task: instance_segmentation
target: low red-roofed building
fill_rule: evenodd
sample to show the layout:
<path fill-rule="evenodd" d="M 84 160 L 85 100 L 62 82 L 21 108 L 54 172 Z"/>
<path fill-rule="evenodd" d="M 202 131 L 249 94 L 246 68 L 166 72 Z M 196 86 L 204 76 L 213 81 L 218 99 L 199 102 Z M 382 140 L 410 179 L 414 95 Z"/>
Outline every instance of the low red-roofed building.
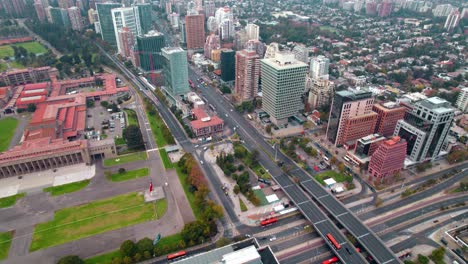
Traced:
<path fill-rule="evenodd" d="M 203 109 L 199 108 L 192 109 L 193 116 L 196 120 L 191 121 L 191 126 L 192 130 L 196 137 L 206 137 L 223 132 L 224 124 L 223 120 L 217 116 L 209 116 Z"/>
<path fill-rule="evenodd" d="M 5 87 L 0 87 L 0 108 L 4 108 L 5 107 L 12 96 L 13 95 L 12 88 L 13 87 L 7 86 Z"/>
<path fill-rule="evenodd" d="M 27 108 L 29 104 L 33 104 L 37 105 L 38 104 L 46 101 L 46 96 L 44 95 L 37 95 L 39 96 L 23 97 L 19 97 L 16 101 L 16 105 L 15 103 L 16 108 L 21 109 L 25 109 Z"/>

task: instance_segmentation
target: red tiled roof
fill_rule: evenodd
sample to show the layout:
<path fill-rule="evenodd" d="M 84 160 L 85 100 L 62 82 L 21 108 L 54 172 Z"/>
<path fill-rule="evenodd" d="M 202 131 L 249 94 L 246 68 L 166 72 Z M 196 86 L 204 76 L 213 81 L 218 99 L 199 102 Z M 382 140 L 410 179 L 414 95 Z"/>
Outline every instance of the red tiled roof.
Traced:
<path fill-rule="evenodd" d="M 200 108 L 196 108 L 192 109 L 192 112 L 196 119 L 201 119 L 207 117 L 208 117 L 208 116 L 204 110 Z"/>
<path fill-rule="evenodd" d="M 50 85 L 50 83 L 48 82 L 41 82 L 43 83 L 38 83 L 28 84 L 24 85 L 24 91 L 40 89 L 47 89 Z"/>
<path fill-rule="evenodd" d="M 192 121 L 191 122 L 191 126 L 195 129 L 199 129 L 205 127 L 209 127 L 219 125 L 224 123 L 224 121 L 220 118 L 217 116 L 212 116 L 209 121 L 203 121 L 200 119 Z"/>
<path fill-rule="evenodd" d="M 43 102 L 46 101 L 46 96 L 44 95 L 38 95 L 40 96 L 22 97 L 18 98 L 16 101 L 16 107 L 19 108 L 23 108 L 30 104 L 38 104 Z"/>

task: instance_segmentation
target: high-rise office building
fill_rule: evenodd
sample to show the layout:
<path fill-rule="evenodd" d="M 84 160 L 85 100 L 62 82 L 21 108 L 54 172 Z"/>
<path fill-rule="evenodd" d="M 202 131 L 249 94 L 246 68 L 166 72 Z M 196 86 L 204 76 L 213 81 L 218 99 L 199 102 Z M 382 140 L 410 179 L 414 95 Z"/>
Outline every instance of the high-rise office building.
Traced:
<path fill-rule="evenodd" d="M 212 50 L 220 49 L 220 40 L 219 36 L 212 33 L 207 38 L 204 47 L 204 54 L 206 58 L 211 59 L 211 54 Z"/>
<path fill-rule="evenodd" d="M 450 102 L 437 97 L 432 97 L 427 99 L 421 100 L 415 103 L 413 109 L 405 114 L 404 120 L 398 120 L 394 133 L 395 136 L 399 136 L 407 141 L 407 158 L 413 162 L 419 162 L 430 159 L 431 160 L 435 159 L 439 154 L 445 141 L 453 120 L 455 110 L 451 108 Z"/>
<path fill-rule="evenodd" d="M 308 63 L 308 58 L 309 52 L 308 48 L 304 45 L 302 44 L 298 44 L 293 48 L 292 52 L 295 56 L 296 59 L 305 63 Z"/>
<path fill-rule="evenodd" d="M 432 11 L 434 16 L 437 17 L 446 17 L 452 13 L 455 9 L 458 9 L 450 4 L 440 4 L 442 5 L 437 5 Z"/>
<path fill-rule="evenodd" d="M 57 25 L 62 26 L 67 28 L 71 27 L 71 25 L 67 10 L 63 8 L 51 8 L 50 10 L 53 23 Z"/>
<path fill-rule="evenodd" d="M 221 63 L 220 67 L 221 71 L 221 80 L 225 82 L 231 82 L 235 80 L 235 51 L 231 50 L 222 50 L 220 54 L 220 59 Z"/>
<path fill-rule="evenodd" d="M 390 15 L 392 11 L 393 7 L 393 3 L 387 0 L 384 0 L 379 6 L 379 16 L 382 17 L 386 17 Z"/>
<path fill-rule="evenodd" d="M 259 30 L 260 30 L 259 26 L 255 24 L 250 23 L 248 24 L 247 24 L 245 29 L 246 29 L 247 37 L 248 39 L 246 40 L 259 40 Z"/>
<path fill-rule="evenodd" d="M 208 16 L 207 23 L 207 28 L 209 32 L 213 33 L 217 32 L 218 28 L 218 23 L 217 25 L 216 18 L 214 16 L 210 16 L 209 18 Z"/>
<path fill-rule="evenodd" d="M 446 21 L 444 25 L 444 27 L 447 31 L 451 31 L 457 27 L 461 19 L 461 16 L 458 10 L 456 8 L 453 12 L 448 15 Z"/>
<path fill-rule="evenodd" d="M 215 2 L 213 1 L 205 1 L 204 6 L 204 10 L 205 14 L 207 17 L 214 16 L 216 11 Z"/>
<path fill-rule="evenodd" d="M 263 59 L 265 55 L 266 47 L 266 45 L 260 41 L 258 40 L 250 40 L 245 44 L 245 48 L 249 50 L 253 50 L 258 54 L 260 59 Z"/>
<path fill-rule="evenodd" d="M 366 89 L 357 89 L 355 90 L 345 90 L 336 92 L 333 100 L 329 118 L 326 137 L 336 146 L 340 146 L 347 143 L 354 144 L 354 141 L 367 135 L 373 134 L 377 119 L 377 115 L 372 109 L 374 102 L 374 98 L 372 98 L 372 93 Z"/>
<path fill-rule="evenodd" d="M 180 40 L 181 43 L 184 44 L 186 43 L 186 28 L 185 19 L 181 19 L 179 24 Z"/>
<path fill-rule="evenodd" d="M 458 97 L 456 103 L 457 108 L 461 110 L 462 112 L 467 113 L 468 111 L 468 87 L 463 87 L 465 88 L 462 88 Z"/>
<path fill-rule="evenodd" d="M 224 18 L 219 26 L 220 27 L 220 31 L 221 39 L 223 40 L 230 40 L 235 37 L 234 36 L 236 32 L 235 31 L 234 25 L 234 21 L 230 19 L 226 18 L 225 20 Z"/>
<path fill-rule="evenodd" d="M 134 11 L 139 15 L 135 17 L 137 17 L 137 21 L 140 27 L 140 34 L 145 34 L 151 30 L 153 29 L 153 24 L 152 20 L 151 11 L 152 9 L 151 4 L 147 3 L 139 3 L 133 6 L 136 10 Z"/>
<path fill-rule="evenodd" d="M 165 39 L 163 34 L 159 32 L 155 31 L 151 31 L 146 34 L 142 36 L 137 36 L 137 40 L 136 51 L 138 53 L 140 66 L 144 71 L 153 71 L 162 69 L 163 60 L 161 51 L 165 44 Z"/>
<path fill-rule="evenodd" d="M 167 91 L 169 91 L 173 97 L 181 96 L 185 96 L 190 90 L 188 83 L 188 71 L 187 52 L 179 47 L 168 47 L 162 49 L 162 56 L 164 57 L 163 70 L 164 75 L 167 88 Z"/>
<path fill-rule="evenodd" d="M 326 79 L 313 79 L 309 77 L 307 79 L 306 87 L 309 88 L 308 106 L 309 110 L 319 109 L 330 105 L 334 89 L 334 83 Z"/>
<path fill-rule="evenodd" d="M 329 66 L 330 60 L 324 56 L 320 55 L 311 59 L 310 64 L 310 77 L 314 79 L 325 78 L 323 79 L 328 79 Z"/>
<path fill-rule="evenodd" d="M 3 8 L 5 11 L 5 13 L 13 17 L 21 17 L 23 14 L 25 8 L 25 4 L 24 0 L 1 0 L 0 3 L 0 7 L 4 7 Z"/>
<path fill-rule="evenodd" d="M 372 110 L 378 114 L 377 121 L 375 129 L 375 133 L 378 133 L 386 137 L 392 136 L 398 121 L 399 120 L 403 119 L 406 111 L 406 108 L 396 103 L 392 102 L 389 102 L 381 104 L 375 104 L 372 109 Z"/>
<path fill-rule="evenodd" d="M 301 97 L 304 92 L 305 86 L 305 80 L 307 68 L 306 64 L 295 59 L 293 54 L 289 53 L 283 53 L 277 52 L 275 57 L 261 60 L 261 79 L 262 77 L 263 108 L 270 116 L 271 121 L 278 126 L 287 124 L 288 118 L 297 114 L 299 110 L 304 108 Z"/>
<path fill-rule="evenodd" d="M 58 6 L 61 8 L 67 9 L 75 5 L 73 0 L 58 0 L 57 3 L 58 1 Z"/>
<path fill-rule="evenodd" d="M 119 8 L 123 5 L 120 4 L 107 2 L 108 3 L 96 3 L 96 9 L 98 14 L 99 20 L 99 30 L 101 34 L 102 39 L 112 46 L 117 47 L 116 33 L 112 17 L 112 9 Z"/>
<path fill-rule="evenodd" d="M 279 44 L 275 42 L 272 42 L 267 46 L 266 51 L 264 57 L 265 59 L 274 58 L 275 58 L 276 54 L 277 52 L 278 54 L 280 50 L 279 48 Z"/>
<path fill-rule="evenodd" d="M 74 6 L 67 9 L 67 10 L 71 25 L 71 29 L 79 31 L 82 30 L 84 26 L 82 20 L 81 14 L 81 10 L 78 7 Z"/>
<path fill-rule="evenodd" d="M 53 23 L 52 15 L 52 11 L 51 11 L 53 7 L 52 6 L 48 6 L 45 8 L 45 12 L 46 18 L 48 23 Z"/>
<path fill-rule="evenodd" d="M 404 166 L 404 163 L 406 154 L 407 142 L 396 135 L 388 140 L 384 141 L 374 153 L 371 157 L 369 164 L 368 170 L 372 177 L 380 181 L 384 181 L 390 177 L 393 177 L 400 173 L 400 172 Z"/>
<path fill-rule="evenodd" d="M 46 15 L 45 8 L 40 1 L 36 0 L 34 3 L 34 6 L 38 20 L 42 22 L 46 21 Z"/>
<path fill-rule="evenodd" d="M 137 20 L 138 13 L 135 13 L 136 10 L 132 7 L 126 7 L 122 8 L 115 8 L 111 10 L 112 18 L 115 34 L 115 39 L 118 40 L 118 32 L 124 27 L 129 29 L 132 33 L 136 42 L 136 36 L 141 35 L 141 28 Z M 122 54 L 122 48 L 118 41 L 117 44 L 118 52 Z"/>
<path fill-rule="evenodd" d="M 238 102 L 242 102 L 252 100 L 257 96 L 258 90 L 258 86 L 260 71 L 260 62 L 258 54 L 253 50 L 248 50 L 244 49 L 236 52 L 235 63 L 235 83 L 234 94 Z"/>
<path fill-rule="evenodd" d="M 126 27 L 124 27 L 118 31 L 118 46 L 121 47 L 121 51 L 119 53 L 121 56 L 128 59 L 131 58 L 133 50 L 135 43 L 135 39 L 130 29 Z"/>
<path fill-rule="evenodd" d="M 185 16 L 185 24 L 186 34 L 185 36 L 187 45 L 187 49 L 203 49 L 205 41 L 204 22 L 204 16 L 200 14 L 196 14 L 198 15 L 189 15 Z"/>
<path fill-rule="evenodd" d="M 376 15 L 377 13 L 377 4 L 378 6 L 377 2 L 371 1 L 367 2 L 366 3 L 366 15 Z"/>
<path fill-rule="evenodd" d="M 172 29 L 176 30 L 179 29 L 179 22 L 180 18 L 179 14 L 175 13 L 172 13 L 168 15 L 168 19 L 170 24 L 172 28 Z"/>
<path fill-rule="evenodd" d="M 243 29 L 236 32 L 235 33 L 233 44 L 233 49 L 238 51 L 243 49 L 247 47 L 245 46 L 248 40 L 247 34 L 245 29 Z"/>
<path fill-rule="evenodd" d="M 91 8 L 92 9 L 89 9 L 87 13 L 88 15 L 88 20 L 90 24 L 93 24 L 98 21 L 99 18 L 98 17 L 97 11 Z"/>

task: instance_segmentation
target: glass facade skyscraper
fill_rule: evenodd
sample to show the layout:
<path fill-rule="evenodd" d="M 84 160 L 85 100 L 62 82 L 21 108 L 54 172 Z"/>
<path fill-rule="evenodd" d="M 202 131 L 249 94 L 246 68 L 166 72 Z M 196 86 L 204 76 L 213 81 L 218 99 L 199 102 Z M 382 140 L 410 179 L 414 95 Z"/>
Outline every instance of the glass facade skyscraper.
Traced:
<path fill-rule="evenodd" d="M 112 18 L 112 14 L 111 10 L 114 8 L 118 8 L 122 6 L 121 4 L 115 3 L 96 3 L 96 7 L 99 19 L 100 30 L 102 39 L 108 43 L 112 46 L 117 47 L 117 40 Z"/>
<path fill-rule="evenodd" d="M 167 88 L 166 89 L 170 92 L 173 97 L 186 95 L 190 90 L 188 83 L 188 71 L 187 52 L 179 47 L 169 47 L 161 49 L 163 58 L 164 56 L 163 71 Z"/>
<path fill-rule="evenodd" d="M 137 39 L 136 51 L 138 54 L 140 61 L 140 66 L 144 71 L 148 71 L 161 70 L 162 66 L 163 59 L 161 54 L 161 50 L 165 45 L 165 39 L 163 34 L 159 32 L 155 31 L 151 31 L 146 34 L 142 36 L 138 36 Z"/>

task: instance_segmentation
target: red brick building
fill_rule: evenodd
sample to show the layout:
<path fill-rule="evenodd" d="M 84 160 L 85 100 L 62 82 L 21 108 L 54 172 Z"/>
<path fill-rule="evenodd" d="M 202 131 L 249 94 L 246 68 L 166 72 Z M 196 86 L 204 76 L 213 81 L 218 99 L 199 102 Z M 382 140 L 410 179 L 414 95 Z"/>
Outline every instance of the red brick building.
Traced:
<path fill-rule="evenodd" d="M 403 119 L 405 114 L 406 108 L 397 104 L 397 103 L 392 102 L 381 104 L 375 104 L 372 110 L 378 114 L 375 132 L 380 134 L 386 137 L 392 136 L 396 126 L 398 120 Z"/>
<path fill-rule="evenodd" d="M 185 17 L 186 25 L 186 37 L 187 49 L 202 49 L 204 48 L 205 40 L 205 32 L 204 19 L 204 15 L 200 14 L 196 15 L 188 15 Z"/>
<path fill-rule="evenodd" d="M 384 181 L 400 172 L 404 165 L 404 162 L 406 155 L 407 142 L 399 137 L 394 135 L 391 139 L 384 141 L 374 153 L 371 158 L 368 170 L 371 175 L 374 179 L 378 179 Z"/>
<path fill-rule="evenodd" d="M 223 120 L 217 116 L 208 116 L 205 111 L 201 108 L 193 108 L 192 111 L 193 115 L 196 120 L 191 121 L 191 126 L 192 130 L 196 137 L 207 137 L 219 133 L 223 133 L 224 124 Z"/>
<path fill-rule="evenodd" d="M 356 140 L 363 137 L 373 133 L 377 119 L 377 114 L 371 111 L 370 113 L 349 118 L 346 121 L 343 132 L 343 142 L 348 146 L 354 146 Z"/>

